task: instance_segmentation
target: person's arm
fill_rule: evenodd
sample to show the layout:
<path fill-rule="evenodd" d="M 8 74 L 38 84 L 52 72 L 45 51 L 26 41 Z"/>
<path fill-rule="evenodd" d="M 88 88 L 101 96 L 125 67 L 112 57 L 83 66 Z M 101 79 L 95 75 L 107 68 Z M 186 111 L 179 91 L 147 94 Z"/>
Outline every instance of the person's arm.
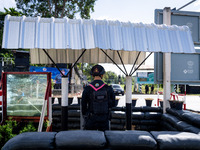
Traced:
<path fill-rule="evenodd" d="M 115 95 L 112 87 L 109 87 L 110 98 L 111 102 L 111 107 L 115 107 Z"/>

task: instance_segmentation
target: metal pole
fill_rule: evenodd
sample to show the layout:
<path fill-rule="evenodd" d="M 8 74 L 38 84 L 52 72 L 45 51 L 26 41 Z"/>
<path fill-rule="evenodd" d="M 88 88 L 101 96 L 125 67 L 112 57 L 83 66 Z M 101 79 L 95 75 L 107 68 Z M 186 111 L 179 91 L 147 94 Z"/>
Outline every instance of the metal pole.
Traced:
<path fill-rule="evenodd" d="M 119 53 L 119 51 L 117 51 L 119 57 L 122 64 L 127 75 L 128 75 L 128 73 L 126 69 L 122 59 Z"/>
<path fill-rule="evenodd" d="M 130 72 L 129 74 L 130 76 L 132 72 L 137 61 L 139 57 L 141 52 L 139 52 L 132 67 Z"/>
<path fill-rule="evenodd" d="M 62 76 L 62 94 L 61 109 L 62 112 L 61 117 L 61 127 L 62 131 L 67 130 L 68 130 L 68 77 L 64 76 Z"/>
<path fill-rule="evenodd" d="M 166 108 L 169 107 L 169 103 L 168 100 L 170 99 L 171 87 L 171 54 L 170 52 L 168 53 L 163 53 L 163 90 L 164 94 L 163 95 L 163 113 L 166 113 Z M 163 11 L 163 24 L 170 25 L 171 25 L 171 11 L 170 7 L 165 7 Z"/>
<path fill-rule="evenodd" d="M 120 66 L 115 63 L 117 62 L 114 62 L 114 61 L 103 49 L 99 49 L 112 61 L 124 74 L 124 75 L 128 75 L 119 67 Z"/>
<path fill-rule="evenodd" d="M 176 10 L 178 11 L 182 9 L 187 6 L 196 1 L 197 0 L 193 0 L 191 1 L 178 9 Z"/>
<path fill-rule="evenodd" d="M 131 130 L 132 122 L 132 76 L 126 76 L 126 128 L 127 130 Z"/>

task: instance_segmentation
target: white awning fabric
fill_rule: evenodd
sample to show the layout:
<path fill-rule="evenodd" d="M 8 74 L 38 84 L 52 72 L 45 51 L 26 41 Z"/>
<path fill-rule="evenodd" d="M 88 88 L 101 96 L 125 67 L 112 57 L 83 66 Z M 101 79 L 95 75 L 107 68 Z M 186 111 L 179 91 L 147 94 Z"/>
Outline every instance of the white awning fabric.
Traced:
<path fill-rule="evenodd" d="M 101 55 L 99 49 L 103 49 L 110 53 L 113 58 L 117 55 L 116 50 L 119 50 L 121 55 L 128 56 L 126 59 L 130 58 L 126 63 L 133 63 L 134 59 L 130 59 L 139 52 L 161 52 L 184 53 L 195 53 L 194 45 L 192 39 L 189 27 L 185 26 L 178 26 L 174 25 L 170 26 L 164 25 L 149 24 L 125 22 L 101 20 L 83 19 L 53 18 L 27 17 L 24 16 L 18 17 L 7 15 L 5 18 L 3 40 L 2 47 L 8 49 L 17 49 L 21 48 L 26 49 L 31 49 L 31 55 L 35 55 L 33 59 L 35 63 L 38 63 L 45 59 L 42 55 L 41 49 L 47 49 L 51 56 L 56 57 L 60 61 L 66 62 L 64 56 L 68 62 L 84 49 L 88 49 L 88 55 L 90 52 L 90 58 L 83 58 L 82 61 L 87 62 L 86 59 L 90 60 L 94 59 L 96 61 L 89 61 L 96 63 L 97 61 L 104 62 L 107 58 L 101 58 Z M 73 55 L 68 55 L 69 53 L 73 53 Z M 77 50 L 74 52 L 71 50 Z M 93 55 L 100 54 L 97 56 Z"/>

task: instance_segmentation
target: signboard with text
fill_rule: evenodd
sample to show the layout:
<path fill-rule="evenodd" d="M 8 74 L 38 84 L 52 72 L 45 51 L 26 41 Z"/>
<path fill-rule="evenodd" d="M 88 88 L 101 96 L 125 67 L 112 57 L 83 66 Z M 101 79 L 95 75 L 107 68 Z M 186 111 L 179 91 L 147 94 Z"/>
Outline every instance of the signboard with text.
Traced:
<path fill-rule="evenodd" d="M 154 73 L 152 72 L 137 72 L 137 83 L 140 84 L 154 84 Z"/>
<path fill-rule="evenodd" d="M 199 45 L 200 45 L 200 12 L 196 12 L 184 11 L 171 10 L 171 24 L 174 25 L 182 26 L 185 25 L 189 27 L 192 35 L 192 38 L 194 42 L 194 44 Z M 158 24 L 163 24 L 163 10 L 161 9 L 156 9 L 155 12 L 155 23 Z"/>
<path fill-rule="evenodd" d="M 200 55 L 198 54 L 171 54 L 171 83 L 174 84 L 200 84 L 200 70 L 199 72 L 200 64 Z M 155 83 L 162 84 L 163 82 L 163 54 L 161 53 L 155 53 L 154 58 L 154 68 L 155 78 L 154 76 Z"/>

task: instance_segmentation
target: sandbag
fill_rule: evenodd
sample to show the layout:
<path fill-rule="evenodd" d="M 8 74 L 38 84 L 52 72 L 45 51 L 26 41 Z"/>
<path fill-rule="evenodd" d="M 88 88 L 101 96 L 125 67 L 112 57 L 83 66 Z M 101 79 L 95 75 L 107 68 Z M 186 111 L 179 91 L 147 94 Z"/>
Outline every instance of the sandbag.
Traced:
<path fill-rule="evenodd" d="M 112 106 L 111 111 L 125 111 L 125 108 L 123 107 L 113 107 Z"/>
<path fill-rule="evenodd" d="M 132 112 L 132 119 L 144 119 L 144 113 L 142 112 Z"/>
<path fill-rule="evenodd" d="M 111 124 L 111 130 L 125 130 L 125 124 Z"/>
<path fill-rule="evenodd" d="M 142 111 L 142 107 L 132 107 L 132 112 L 141 112 Z"/>
<path fill-rule="evenodd" d="M 187 113 L 183 113 L 182 116 L 183 120 L 184 120 L 197 127 L 200 127 L 200 115 L 196 113 L 188 112 Z"/>
<path fill-rule="evenodd" d="M 118 119 L 125 119 L 125 112 L 119 111 L 113 111 L 115 112 L 111 112 L 112 118 L 115 119 L 113 118 Z"/>
<path fill-rule="evenodd" d="M 76 110 L 69 110 L 68 112 L 68 116 L 71 117 L 80 117 L 80 111 Z"/>
<path fill-rule="evenodd" d="M 149 120 L 152 119 L 156 120 L 160 120 L 162 116 L 162 113 L 160 112 L 145 112 L 144 114 L 144 118 Z"/>
<path fill-rule="evenodd" d="M 156 142 L 152 136 L 152 135 L 145 131 L 105 131 L 105 135 L 108 142 L 108 147 L 111 149 L 138 149 L 142 150 L 144 149 L 148 150 L 155 149 L 156 147 Z"/>
<path fill-rule="evenodd" d="M 180 122 L 178 121 L 180 120 L 175 117 L 169 114 L 163 114 L 162 116 L 162 120 L 166 121 L 171 124 L 174 128 L 177 128 L 177 122 Z"/>
<path fill-rule="evenodd" d="M 183 113 L 187 113 L 189 111 L 181 110 L 180 110 L 168 108 L 166 109 L 167 113 L 168 113 L 180 119 L 182 119 L 182 115 Z"/>
<path fill-rule="evenodd" d="M 57 133 L 56 136 L 55 141 L 57 150 L 58 149 L 95 149 L 104 148 L 105 144 L 106 144 L 106 140 L 104 134 L 104 132 L 98 131 L 79 130 L 78 130 L 74 131 L 62 131 Z"/>
<path fill-rule="evenodd" d="M 162 112 L 162 109 L 159 107 L 153 107 L 143 106 L 142 109 L 143 112 Z"/>
<path fill-rule="evenodd" d="M 139 122 L 143 125 L 159 125 L 160 121 L 158 120 L 142 120 Z"/>
<path fill-rule="evenodd" d="M 18 135 L 11 139 L 3 146 L 2 150 L 36 150 L 48 150 L 53 149 L 55 148 L 54 143 L 54 138 L 56 134 L 56 132 L 27 132 Z"/>
<path fill-rule="evenodd" d="M 137 119 L 132 119 L 132 125 L 140 125 L 141 124 L 141 120 Z"/>
<path fill-rule="evenodd" d="M 191 125 L 183 121 L 178 121 L 177 124 L 177 126 L 176 126 L 179 131 L 184 131 L 185 128 L 187 128 L 191 127 Z"/>
<path fill-rule="evenodd" d="M 61 115 L 61 110 L 55 110 L 52 112 L 52 116 L 55 117 L 60 117 Z"/>
<path fill-rule="evenodd" d="M 160 127 L 155 125 L 138 125 L 134 128 L 137 130 L 150 131 L 156 131 L 160 130 Z"/>
<path fill-rule="evenodd" d="M 200 129 L 193 126 L 190 126 L 186 128 L 185 127 L 183 131 L 188 132 L 197 133 L 195 134 L 200 134 Z"/>
<path fill-rule="evenodd" d="M 168 131 L 167 131 L 152 131 L 150 132 L 156 140 L 157 141 L 158 149 L 163 150 L 199 150 L 200 148 L 200 136 L 196 134 L 187 132 Z"/>
<path fill-rule="evenodd" d="M 165 121 L 163 121 L 162 123 L 161 121 L 162 130 L 167 131 L 165 130 L 170 131 L 178 131 L 176 128 L 169 123 Z"/>
<path fill-rule="evenodd" d="M 125 119 L 111 119 L 111 124 L 125 124 Z"/>

